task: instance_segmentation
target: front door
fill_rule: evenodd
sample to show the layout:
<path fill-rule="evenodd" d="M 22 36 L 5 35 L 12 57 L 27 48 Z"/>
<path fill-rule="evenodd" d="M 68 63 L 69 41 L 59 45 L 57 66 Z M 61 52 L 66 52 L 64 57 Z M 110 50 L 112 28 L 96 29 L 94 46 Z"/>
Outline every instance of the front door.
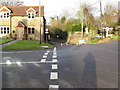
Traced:
<path fill-rule="evenodd" d="M 24 39 L 24 27 L 17 27 L 17 31 L 16 29 L 17 33 L 17 39 L 22 40 Z"/>

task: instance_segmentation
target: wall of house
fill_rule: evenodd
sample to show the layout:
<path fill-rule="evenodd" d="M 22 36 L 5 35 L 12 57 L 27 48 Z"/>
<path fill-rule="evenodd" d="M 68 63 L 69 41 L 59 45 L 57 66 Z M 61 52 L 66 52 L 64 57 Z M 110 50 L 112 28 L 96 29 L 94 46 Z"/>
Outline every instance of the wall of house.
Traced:
<path fill-rule="evenodd" d="M 28 35 L 28 38 L 32 38 L 36 40 L 40 40 L 40 18 L 38 17 L 33 18 L 35 19 L 30 19 L 26 16 L 27 17 L 17 16 L 12 16 L 11 19 L 11 23 L 12 21 L 11 26 L 11 33 L 14 38 L 16 35 L 16 26 L 17 26 L 19 21 L 23 21 L 21 22 L 26 23 L 24 24 L 28 26 L 26 27 L 34 27 L 35 29 L 35 34 L 32 34 Z M 10 27 L 10 19 L 0 19 L 0 25 L 9 25 Z M 44 35 L 44 30 L 43 29 L 45 28 L 41 28 L 42 30 L 41 29 L 42 40 L 45 40 L 43 39 Z M 41 26 L 43 27 L 44 24 L 43 21 L 44 20 L 42 16 L 41 19 Z M 5 35 L 1 36 L 4 37 L 4 36 Z M 9 36 L 11 35 L 6 35 Z"/>
<path fill-rule="evenodd" d="M 0 19 L 0 26 L 10 26 L 10 18 L 6 19 Z M 0 37 L 10 37 L 10 34 L 1 34 Z"/>

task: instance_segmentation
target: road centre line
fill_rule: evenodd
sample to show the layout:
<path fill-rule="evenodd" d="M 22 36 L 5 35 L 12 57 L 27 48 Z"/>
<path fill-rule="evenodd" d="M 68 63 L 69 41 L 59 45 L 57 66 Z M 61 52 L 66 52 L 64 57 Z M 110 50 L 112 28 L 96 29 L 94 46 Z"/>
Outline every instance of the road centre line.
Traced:
<path fill-rule="evenodd" d="M 60 85 L 49 85 L 49 90 L 58 90 L 59 86 Z"/>
<path fill-rule="evenodd" d="M 55 55 L 53 55 L 52 58 L 57 58 L 57 56 Z"/>
<path fill-rule="evenodd" d="M 50 79 L 54 80 L 52 79 L 58 79 L 58 72 L 51 72 L 50 75 Z"/>
<path fill-rule="evenodd" d="M 52 59 L 52 62 L 58 62 L 58 60 L 56 59 Z"/>
<path fill-rule="evenodd" d="M 53 53 L 53 55 L 57 55 L 57 53 Z"/>
<path fill-rule="evenodd" d="M 48 55 L 48 53 L 44 53 L 44 55 Z"/>
<path fill-rule="evenodd" d="M 52 64 L 52 69 L 58 69 L 58 65 L 56 64 Z"/>

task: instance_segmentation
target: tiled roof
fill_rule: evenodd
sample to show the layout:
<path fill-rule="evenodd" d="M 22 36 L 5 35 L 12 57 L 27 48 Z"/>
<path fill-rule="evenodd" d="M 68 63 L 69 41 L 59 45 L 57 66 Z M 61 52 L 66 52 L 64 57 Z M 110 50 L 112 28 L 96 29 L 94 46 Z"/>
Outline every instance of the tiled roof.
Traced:
<path fill-rule="evenodd" d="M 21 16 L 19 15 L 23 16 L 27 15 L 26 12 L 28 9 L 33 8 L 36 12 L 36 16 L 39 16 L 39 12 L 38 14 L 39 10 L 39 6 L 6 6 L 7 8 L 11 10 L 11 14 L 9 15 L 14 15 L 18 16 L 16 15 Z M 40 6 L 41 8 L 41 16 L 44 16 L 44 6 Z M 0 6 L 0 10 L 2 7 L 4 6 Z"/>

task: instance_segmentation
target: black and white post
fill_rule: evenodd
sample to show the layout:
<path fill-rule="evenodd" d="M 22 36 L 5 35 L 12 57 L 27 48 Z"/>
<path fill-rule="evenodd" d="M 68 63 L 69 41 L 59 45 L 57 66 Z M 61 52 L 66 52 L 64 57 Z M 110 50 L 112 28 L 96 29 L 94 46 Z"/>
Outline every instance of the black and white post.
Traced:
<path fill-rule="evenodd" d="M 45 37 L 46 41 L 47 44 L 48 38 L 47 40 L 48 36 L 48 32 L 49 34 L 47 27 L 45 30 L 46 39 Z"/>

